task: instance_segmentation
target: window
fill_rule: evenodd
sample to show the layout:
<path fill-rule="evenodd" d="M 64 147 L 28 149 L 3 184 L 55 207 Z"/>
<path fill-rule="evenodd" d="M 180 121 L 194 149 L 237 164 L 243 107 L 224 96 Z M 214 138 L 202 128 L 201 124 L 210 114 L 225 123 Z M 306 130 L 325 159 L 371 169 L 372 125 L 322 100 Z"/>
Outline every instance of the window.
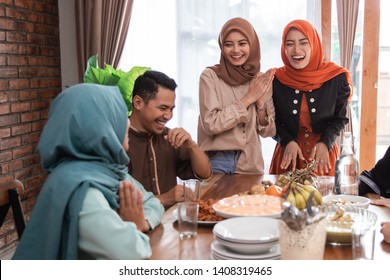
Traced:
<path fill-rule="evenodd" d="M 166 0 L 143 0 L 141 1 L 134 1 L 133 10 L 127 41 L 122 59 L 119 67 L 127 72 L 132 66 L 149 66 L 155 70 L 161 71 L 175 79 L 178 84 L 176 103 L 174 118 L 167 124 L 172 127 L 181 126 L 191 133 L 193 139 L 197 140 L 198 100 L 198 84 L 200 73 L 208 66 L 219 63 L 220 52 L 217 40 L 220 29 L 227 20 L 234 17 L 243 17 L 252 23 L 259 36 L 261 48 L 261 70 L 264 71 L 272 67 L 278 67 L 282 65 L 280 54 L 281 37 L 284 26 L 293 19 L 301 18 L 311 21 L 320 33 L 320 10 L 319 1 L 303 0 L 270 0 L 188 0 L 184 1 Z M 267 172 L 272 156 L 275 142 L 272 138 L 262 139 L 263 153 Z"/>
<path fill-rule="evenodd" d="M 387 32 L 387 28 L 390 24 L 390 18 L 387 13 L 390 9 L 390 2 L 386 1 L 380 1 L 380 12 L 381 10 L 380 23 L 379 52 L 378 90 L 377 111 L 377 160 L 383 157 L 390 143 L 390 37 Z"/>
<path fill-rule="evenodd" d="M 357 157 L 359 157 L 359 152 L 360 120 L 360 112 L 361 106 L 360 102 L 361 98 L 362 70 L 362 48 L 363 26 L 364 1 L 359 1 L 359 9 L 355 34 L 354 46 L 350 69 L 349 69 L 352 77 L 353 85 L 353 94 L 351 102 L 352 116 L 352 123 L 354 138 L 354 149 Z M 337 64 L 341 65 L 340 58 L 340 46 L 338 28 L 337 9 L 337 5 L 336 0 L 332 0 L 332 37 L 331 60 Z"/>
<path fill-rule="evenodd" d="M 379 36 L 379 62 L 378 77 L 377 114 L 376 157 L 377 161 L 383 157 L 390 143 L 390 65 L 390 38 L 386 32 L 381 32 Z M 356 141 L 356 146 L 359 146 L 360 126 L 361 98 L 362 93 L 361 89 L 362 79 L 362 54 L 364 7 L 364 1 L 359 1 L 359 13 L 357 23 L 354 45 L 354 51 L 350 69 L 352 76 L 354 88 L 354 95 L 352 100 L 353 120 L 353 128 Z M 336 0 L 332 0 L 332 60 L 336 63 L 340 63 L 339 41 L 338 34 L 337 19 Z M 380 20 L 380 30 L 384 30 L 390 23 L 390 17 L 381 14 Z M 381 11 L 389 11 L 390 5 L 389 1 L 381 1 Z M 355 147 L 355 151 L 359 151 L 359 147 Z"/>

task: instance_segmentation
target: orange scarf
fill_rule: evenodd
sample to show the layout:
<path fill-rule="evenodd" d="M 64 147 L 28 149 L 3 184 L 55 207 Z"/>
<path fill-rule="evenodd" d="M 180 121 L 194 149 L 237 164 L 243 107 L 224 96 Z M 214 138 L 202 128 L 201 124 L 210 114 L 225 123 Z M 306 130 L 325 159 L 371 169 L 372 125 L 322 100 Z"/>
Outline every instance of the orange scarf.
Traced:
<path fill-rule="evenodd" d="M 351 96 L 352 94 L 352 81 L 351 76 L 348 70 L 332 62 L 328 62 L 324 61 L 324 57 L 323 50 L 320 38 L 315 28 L 308 22 L 304 20 L 294 20 L 285 27 L 283 33 L 281 49 L 281 54 L 284 66 L 277 69 L 275 75 L 281 83 L 289 87 L 303 91 L 313 90 L 321 87 L 323 83 L 340 74 L 345 73 L 351 89 Z M 289 62 L 285 52 L 285 41 L 287 34 L 293 27 L 304 34 L 308 40 L 311 47 L 311 55 L 309 64 L 303 69 L 294 69 Z"/>

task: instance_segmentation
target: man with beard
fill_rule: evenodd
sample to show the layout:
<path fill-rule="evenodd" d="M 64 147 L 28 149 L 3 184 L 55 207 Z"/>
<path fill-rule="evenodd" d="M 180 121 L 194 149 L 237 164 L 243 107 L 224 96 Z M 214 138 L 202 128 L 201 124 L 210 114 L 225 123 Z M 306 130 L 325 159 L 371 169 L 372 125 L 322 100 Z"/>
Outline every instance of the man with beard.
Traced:
<path fill-rule="evenodd" d="M 130 158 L 129 173 L 143 185 L 147 191 L 153 192 L 166 208 L 184 199 L 184 193 L 183 186 L 177 184 L 177 177 L 183 180 L 194 178 L 205 179 L 211 177 L 211 169 L 208 157 L 192 139 L 189 133 L 182 128 L 169 128 L 164 125 L 172 118 L 175 105 L 175 96 L 176 82 L 163 73 L 156 71 L 147 71 L 136 79 L 133 92 L 133 110 L 130 117 L 129 144 L 131 148 L 127 153 Z"/>

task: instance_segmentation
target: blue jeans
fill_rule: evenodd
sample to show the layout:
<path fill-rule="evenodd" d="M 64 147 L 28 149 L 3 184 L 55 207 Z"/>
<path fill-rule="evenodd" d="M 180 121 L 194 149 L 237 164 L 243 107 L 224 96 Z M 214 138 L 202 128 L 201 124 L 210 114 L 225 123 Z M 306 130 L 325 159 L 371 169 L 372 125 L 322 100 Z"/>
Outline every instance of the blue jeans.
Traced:
<path fill-rule="evenodd" d="M 209 159 L 211 164 L 212 172 L 214 174 L 234 174 L 237 163 L 241 153 L 241 151 L 238 151 L 234 150 L 232 151 L 208 151 L 207 154 L 209 155 Z"/>

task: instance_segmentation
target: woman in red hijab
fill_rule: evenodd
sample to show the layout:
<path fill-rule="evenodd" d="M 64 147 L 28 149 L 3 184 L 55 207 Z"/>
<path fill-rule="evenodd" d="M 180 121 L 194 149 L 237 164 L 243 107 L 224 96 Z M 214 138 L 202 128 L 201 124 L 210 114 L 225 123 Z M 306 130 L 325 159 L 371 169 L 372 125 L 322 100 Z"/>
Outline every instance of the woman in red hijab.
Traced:
<path fill-rule="evenodd" d="M 346 116 L 348 100 L 351 94 L 352 81 L 348 71 L 332 62 L 325 62 L 321 41 L 316 29 L 308 22 L 304 20 L 294 20 L 285 27 L 282 38 L 281 53 L 284 66 L 277 69 L 273 83 L 273 100 L 275 108 L 277 133 L 274 137 L 277 141 L 270 169 L 270 174 L 280 174 L 291 170 L 305 168 L 308 162 L 315 160 L 317 175 L 334 175 L 334 164 L 340 153 L 335 140 L 349 120 Z"/>

